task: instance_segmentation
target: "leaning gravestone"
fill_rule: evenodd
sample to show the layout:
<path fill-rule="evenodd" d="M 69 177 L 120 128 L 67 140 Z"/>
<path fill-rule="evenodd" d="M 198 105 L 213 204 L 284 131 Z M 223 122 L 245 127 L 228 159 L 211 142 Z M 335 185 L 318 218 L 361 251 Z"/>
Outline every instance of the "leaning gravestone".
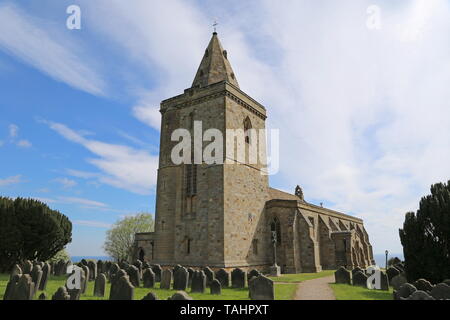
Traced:
<path fill-rule="evenodd" d="M 251 300 L 274 300 L 274 290 L 273 281 L 263 275 L 261 275 L 251 279 L 249 283 L 249 295 Z"/>
<path fill-rule="evenodd" d="M 67 291 L 66 287 L 60 287 L 55 293 L 52 297 L 52 300 L 70 300 L 71 298 L 71 297 Z"/>
<path fill-rule="evenodd" d="M 356 286 L 367 287 L 367 281 L 368 277 L 362 272 L 360 271 L 355 272 L 352 277 L 352 282 L 353 286 Z"/>
<path fill-rule="evenodd" d="M 174 274 L 173 289 L 175 290 L 179 290 L 183 291 L 187 289 L 188 283 L 188 278 L 189 274 L 186 268 L 182 267 L 179 268 L 178 267 Z"/>
<path fill-rule="evenodd" d="M 51 273 L 51 267 L 49 263 L 45 263 L 42 269 L 42 276 L 41 281 L 39 286 L 39 290 L 43 291 L 46 289 L 47 283 Z"/>
<path fill-rule="evenodd" d="M 204 272 L 207 278 L 207 286 L 209 287 L 210 282 L 211 282 L 215 279 L 215 275 L 212 269 L 208 267 L 204 267 L 206 268 L 203 268 L 203 272 Z"/>
<path fill-rule="evenodd" d="M 161 282 L 162 269 L 160 265 L 153 265 L 152 268 L 152 270 L 155 274 L 155 282 Z"/>
<path fill-rule="evenodd" d="M 247 273 L 244 271 L 238 268 L 237 268 L 232 271 L 231 275 L 232 287 L 235 288 L 245 288 L 247 281 Z"/>
<path fill-rule="evenodd" d="M 147 295 L 142 298 L 142 300 L 158 300 L 158 298 L 156 294 L 152 292 L 149 292 Z"/>
<path fill-rule="evenodd" d="M 171 285 L 172 277 L 172 271 L 168 269 L 164 270 L 163 269 L 160 283 L 160 289 L 164 289 L 169 290 Z"/>
<path fill-rule="evenodd" d="M 219 280 L 217 279 L 216 279 L 212 281 L 210 285 L 210 293 L 216 295 L 221 295 L 221 284 Z"/>
<path fill-rule="evenodd" d="M 106 284 L 107 280 L 105 274 L 101 273 L 100 273 L 95 280 L 94 289 L 94 296 L 99 297 L 104 297 Z"/>
<path fill-rule="evenodd" d="M 335 283 L 340 284 L 351 284 L 351 272 L 341 266 L 334 274 L 335 278 Z"/>
<path fill-rule="evenodd" d="M 226 288 L 230 287 L 230 274 L 225 269 L 221 269 L 216 272 L 216 279 L 220 282 L 221 286 L 221 287 Z"/>
<path fill-rule="evenodd" d="M 400 271 L 396 268 L 391 266 L 392 267 L 390 267 L 386 270 L 387 276 L 388 274 L 389 281 L 391 281 L 393 277 L 398 276 L 396 275 L 400 275 Z"/>
<path fill-rule="evenodd" d="M 18 264 L 16 264 L 13 268 L 11 272 L 10 279 L 11 280 L 14 276 L 19 275 L 23 274 L 22 273 L 22 270 Z"/>
<path fill-rule="evenodd" d="M 144 288 L 154 288 L 155 282 L 155 275 L 153 271 L 149 268 L 150 269 L 145 269 L 143 272 L 143 284 Z"/>
<path fill-rule="evenodd" d="M 412 284 L 419 290 L 427 292 L 431 292 L 434 286 L 428 281 L 424 279 L 419 279 Z"/>
<path fill-rule="evenodd" d="M 13 298 L 15 294 L 15 290 L 17 286 L 17 284 L 20 279 L 22 275 L 20 274 L 18 274 L 11 278 L 9 282 L 7 284 L 5 292 L 3 298 L 3 300 L 13 300 Z"/>
<path fill-rule="evenodd" d="M 97 264 L 93 261 L 90 260 L 88 263 L 89 273 L 89 281 L 94 281 L 96 279 L 97 275 Z"/>
<path fill-rule="evenodd" d="M 204 272 L 202 271 L 195 271 L 192 277 L 192 283 L 191 292 L 194 293 L 204 293 L 206 289 L 206 284 L 207 278 Z"/>
<path fill-rule="evenodd" d="M 128 267 L 127 272 L 129 276 L 130 280 L 130 281 L 134 287 L 138 288 L 140 285 L 140 274 L 139 269 L 134 265 L 132 265 Z"/>
<path fill-rule="evenodd" d="M 393 296 L 394 294 L 394 300 L 401 300 L 407 298 L 418 289 L 416 287 L 409 283 L 404 283 L 406 284 L 401 285 L 399 289 L 400 290 L 394 291 Z"/>
<path fill-rule="evenodd" d="M 431 291 L 431 295 L 434 299 L 439 300 L 449 300 L 450 298 L 450 286 L 444 283 L 438 283 Z"/>
<path fill-rule="evenodd" d="M 403 284 L 407 283 L 407 280 L 405 276 L 401 274 L 400 275 L 394 276 L 390 282 L 391 286 L 395 289 L 393 290 L 399 290 L 399 289 Z"/>
<path fill-rule="evenodd" d="M 133 300 L 134 296 L 134 288 L 130 281 L 128 276 L 122 276 L 117 282 L 115 285 L 116 287 L 113 293 L 112 291 L 110 295 L 110 300 Z"/>
<path fill-rule="evenodd" d="M 178 292 L 172 295 L 172 297 L 169 297 L 168 300 L 194 300 L 184 291 L 178 291 Z"/>
<path fill-rule="evenodd" d="M 34 284 L 34 289 L 33 296 L 39 289 L 42 278 L 43 273 L 41 268 L 40 265 L 34 265 L 34 266 L 31 273 L 31 277 Z"/>

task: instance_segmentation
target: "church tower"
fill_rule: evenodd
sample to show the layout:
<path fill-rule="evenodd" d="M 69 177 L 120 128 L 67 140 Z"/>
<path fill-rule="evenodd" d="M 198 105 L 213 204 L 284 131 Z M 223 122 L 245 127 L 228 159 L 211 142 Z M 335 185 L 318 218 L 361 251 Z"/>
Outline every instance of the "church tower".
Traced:
<path fill-rule="evenodd" d="M 266 265 L 271 263 L 272 250 L 261 250 L 270 247 L 269 227 L 263 221 L 265 203 L 268 199 L 268 178 L 260 161 L 255 164 L 249 163 L 247 155 L 243 160 L 237 151 L 241 148 L 248 154 L 251 148 L 258 146 L 261 159 L 265 159 L 265 134 L 251 135 L 252 129 L 265 129 L 266 111 L 264 107 L 241 90 L 234 72 L 228 59 L 227 51 L 223 48 L 215 31 L 205 52 L 191 87 L 178 96 L 162 101 L 160 111 L 162 115 L 159 165 L 157 187 L 155 232 L 152 236 L 152 262 L 164 265 L 174 265 L 224 267 L 237 267 L 255 265 Z M 223 135 L 223 155 L 218 163 L 210 164 L 204 162 L 175 164 L 171 156 L 173 149 L 180 141 L 172 141 L 172 133 L 179 128 L 188 130 L 191 134 L 193 150 L 196 139 L 208 129 L 218 129 Z M 231 153 L 230 139 L 226 139 L 228 129 L 235 129 L 238 137 Z M 201 145 L 203 151 L 212 141 L 202 141 Z M 197 129 L 201 123 L 201 130 Z"/>

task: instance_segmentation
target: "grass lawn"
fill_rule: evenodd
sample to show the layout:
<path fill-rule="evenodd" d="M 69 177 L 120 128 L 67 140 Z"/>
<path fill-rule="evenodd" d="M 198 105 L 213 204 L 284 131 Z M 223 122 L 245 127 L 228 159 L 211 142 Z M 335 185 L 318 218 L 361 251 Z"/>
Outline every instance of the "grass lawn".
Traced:
<path fill-rule="evenodd" d="M 282 275 L 279 277 L 268 277 L 271 279 L 275 282 L 293 283 L 297 283 L 302 282 L 308 280 L 325 277 L 329 276 L 334 275 L 335 270 L 326 270 L 321 272 L 315 273 L 310 273 L 292 274 L 288 274 Z"/>
<path fill-rule="evenodd" d="M 248 289 L 222 289 L 222 295 L 210 295 L 208 287 L 205 294 L 195 293 L 190 293 L 190 288 L 186 292 L 195 300 L 249 300 L 248 295 Z M 134 295 L 134 300 L 141 300 L 144 296 L 150 292 L 154 292 L 160 300 L 165 300 L 176 292 L 176 290 L 163 290 L 159 289 L 159 283 L 157 283 L 154 289 L 142 288 L 135 288 Z M 275 296 L 276 300 L 292 300 L 294 296 L 297 284 L 279 284 L 275 283 Z M 51 296 L 56 292 L 58 288 L 65 285 L 66 278 L 65 276 L 59 277 L 52 276 L 47 283 L 47 288 L 45 291 L 47 295 L 47 299 L 51 299 Z M 81 296 L 81 300 L 103 300 L 109 298 L 110 285 L 108 282 L 104 298 L 93 296 L 94 282 L 89 282 L 87 287 L 86 294 Z M 3 296 L 6 289 L 7 282 L 9 281 L 9 275 L 5 274 L 0 274 L 0 300 L 3 300 Z M 36 300 L 43 291 L 39 291 L 35 297 Z"/>
<path fill-rule="evenodd" d="M 389 291 L 377 290 L 373 290 L 361 287 L 344 284 L 330 284 L 330 286 L 334 292 L 337 300 L 393 300 L 393 291 L 392 286 Z"/>

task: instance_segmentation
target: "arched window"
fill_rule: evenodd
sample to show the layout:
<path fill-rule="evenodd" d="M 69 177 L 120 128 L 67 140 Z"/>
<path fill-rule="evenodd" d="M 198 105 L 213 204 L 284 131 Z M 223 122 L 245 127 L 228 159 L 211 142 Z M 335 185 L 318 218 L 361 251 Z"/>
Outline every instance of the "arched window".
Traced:
<path fill-rule="evenodd" d="M 272 221 L 270 227 L 271 231 L 274 232 L 274 231 L 276 232 L 276 236 L 277 244 L 281 244 L 281 228 L 279 220 L 275 217 Z"/>
<path fill-rule="evenodd" d="M 250 120 L 249 117 L 246 117 L 244 121 L 244 126 L 245 142 L 249 144 L 250 144 L 250 129 L 252 129 L 252 125 Z"/>

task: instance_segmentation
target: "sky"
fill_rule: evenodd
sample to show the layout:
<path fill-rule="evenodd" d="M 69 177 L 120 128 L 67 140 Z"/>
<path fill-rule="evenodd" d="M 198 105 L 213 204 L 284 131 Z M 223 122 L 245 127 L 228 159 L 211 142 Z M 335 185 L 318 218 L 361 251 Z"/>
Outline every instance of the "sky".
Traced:
<path fill-rule="evenodd" d="M 160 101 L 182 93 L 190 86 L 211 36 L 213 21 L 218 20 L 217 30 L 242 90 L 264 105 L 268 112 L 267 127 L 280 130 L 280 171 L 270 177 L 271 186 L 293 193 L 296 184 L 302 186 L 307 201 L 363 218 L 375 253 L 402 252 L 398 234 L 407 211 L 416 211 L 421 197 L 428 194 L 431 184 L 450 180 L 450 37 L 450 4 L 446 0 L 375 1 L 314 1 L 284 0 L 282 6 L 275 0 L 222 1 L 180 0 L 95 0 L 63 0 L 17 1 L 0 0 L 0 196 L 39 198 L 68 216 L 73 223 L 73 241 L 67 248 L 72 256 L 101 256 L 106 229 L 124 216 L 155 211 L 155 190 L 159 143 Z M 67 29 L 67 7 L 77 5 L 81 10 L 81 29 Z"/>

